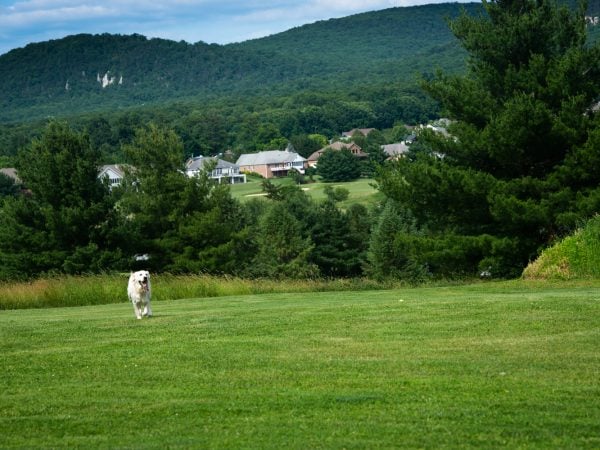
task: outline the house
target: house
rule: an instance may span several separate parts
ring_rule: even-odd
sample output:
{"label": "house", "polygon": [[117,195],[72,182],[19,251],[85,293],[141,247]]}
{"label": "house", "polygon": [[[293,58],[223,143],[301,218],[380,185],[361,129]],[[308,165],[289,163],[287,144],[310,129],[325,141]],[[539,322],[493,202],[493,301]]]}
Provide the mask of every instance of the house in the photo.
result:
{"label": "house", "polygon": [[249,172],[257,173],[266,178],[280,177],[287,176],[290,170],[295,170],[303,175],[307,165],[307,160],[298,154],[291,151],[271,150],[256,153],[246,154],[241,154],[236,163],[242,172],[251,173]]}
{"label": "house", "polygon": [[215,157],[206,157],[201,156],[188,159],[186,163],[186,174],[190,177],[196,176],[202,171],[210,169],[209,177],[221,183],[224,182],[229,184],[244,183],[246,182],[246,175],[240,173],[240,169],[239,165],[231,163],[227,161],[219,159]]}
{"label": "house", "polygon": [[109,188],[111,189],[116,186],[120,185],[122,181],[125,176],[128,166],[121,164],[115,164],[111,165],[102,165],[99,171],[98,178],[101,179],[108,178]]}
{"label": "house", "polygon": [[380,146],[384,152],[388,157],[388,159],[396,159],[401,157],[405,155],[409,150],[409,146],[404,140],[402,142],[384,145]]}
{"label": "house", "polygon": [[432,123],[425,125],[420,125],[419,129],[428,129],[443,136],[447,138],[451,137],[451,136],[447,129],[453,122],[449,119],[445,118],[441,118]]}
{"label": "house", "polygon": [[[98,179],[108,178],[110,188],[120,184],[125,174],[125,170],[123,165],[104,165],[99,168]],[[21,180],[18,175],[16,169],[12,168],[2,168],[0,171],[3,174],[14,180],[15,183],[19,185],[22,184]]]}
{"label": "house", "polygon": [[368,158],[368,154],[362,151],[362,148],[354,142],[344,143],[346,142],[337,141],[315,152],[309,156],[308,161],[308,167],[316,167],[319,158],[325,150],[330,149],[336,151],[340,151],[343,149],[347,149],[355,156],[359,158]]}
{"label": "house", "polygon": [[349,131],[343,132],[342,135],[343,138],[351,138],[357,133],[359,133],[366,137],[370,132],[375,130],[375,128],[356,128]]}
{"label": "house", "polygon": [[417,140],[417,138],[416,134],[412,133],[410,134],[404,138],[404,142],[408,145],[412,144],[413,143]]}

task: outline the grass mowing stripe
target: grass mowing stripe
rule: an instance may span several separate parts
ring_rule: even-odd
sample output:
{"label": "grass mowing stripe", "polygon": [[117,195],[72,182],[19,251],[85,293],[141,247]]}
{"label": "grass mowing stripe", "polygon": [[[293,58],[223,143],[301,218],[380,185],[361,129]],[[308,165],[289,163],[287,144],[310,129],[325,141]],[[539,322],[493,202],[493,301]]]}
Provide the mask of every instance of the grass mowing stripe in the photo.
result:
{"label": "grass mowing stripe", "polygon": [[274,294],[155,302],[156,318],[136,322],[129,303],[62,309],[0,311],[0,447],[53,448],[59,447],[180,448],[395,448],[399,447],[460,448],[597,448],[600,444],[600,303],[595,285],[510,283],[381,291]]}

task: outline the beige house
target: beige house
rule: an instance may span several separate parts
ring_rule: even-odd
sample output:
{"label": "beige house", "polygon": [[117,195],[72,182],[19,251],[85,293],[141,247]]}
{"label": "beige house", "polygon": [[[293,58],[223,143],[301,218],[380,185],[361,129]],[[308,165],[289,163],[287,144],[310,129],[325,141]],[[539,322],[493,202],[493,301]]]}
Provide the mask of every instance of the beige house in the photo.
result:
{"label": "beige house", "polygon": [[292,169],[303,174],[307,166],[307,160],[295,152],[276,150],[247,154],[241,154],[235,165],[239,166],[241,172],[250,173],[257,173],[266,178],[282,177],[286,176]]}
{"label": "beige house", "polygon": [[325,150],[330,149],[336,151],[340,151],[344,149],[348,149],[353,155],[359,158],[367,158],[368,154],[362,151],[362,148],[353,142],[345,142],[337,141],[317,151],[310,155],[308,159],[308,163],[309,167],[316,167],[319,158]]}

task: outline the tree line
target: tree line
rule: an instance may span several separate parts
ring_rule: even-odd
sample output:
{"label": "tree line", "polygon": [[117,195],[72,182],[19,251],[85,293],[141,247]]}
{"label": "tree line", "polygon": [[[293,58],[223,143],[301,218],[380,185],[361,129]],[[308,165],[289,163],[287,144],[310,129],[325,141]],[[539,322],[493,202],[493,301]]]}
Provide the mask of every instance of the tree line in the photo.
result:
{"label": "tree line", "polygon": [[[393,142],[402,137],[394,127],[403,124],[424,123],[438,116],[437,104],[417,89],[406,89],[399,85],[391,85],[380,89],[373,86],[362,90],[359,95],[351,92],[339,93],[307,92],[277,98],[249,97],[231,101],[218,100],[200,105],[195,103],[183,103],[160,107],[149,107],[110,113],[96,113],[72,117],[67,120],[72,128],[78,131],[87,131],[92,144],[101,151],[103,160],[107,163],[118,163],[123,161],[123,145],[129,143],[135,134],[135,130],[151,122],[175,130],[182,140],[187,155],[208,156],[231,151],[234,159],[242,153],[264,150],[283,149],[290,141],[301,155],[306,157],[323,146],[328,140],[338,137],[342,131],[367,126],[381,130],[391,130],[385,137],[386,141]],[[36,123],[0,125],[0,157],[7,161],[1,166],[7,166],[20,148],[28,145],[32,138],[40,136],[48,121],[40,121]]]}
{"label": "tree line", "polygon": [[83,273],[134,269],[142,266],[151,270],[178,273],[207,273],[259,277],[351,277],[363,275],[368,268],[368,251],[373,212],[358,203],[343,211],[337,203],[347,197],[348,192],[341,188],[328,187],[326,201],[316,202],[295,185],[277,187],[265,180],[266,198],[241,203],[232,197],[228,186],[215,184],[206,173],[190,178],[184,172],[185,153],[182,141],[174,131],[153,124],[137,130],[133,140],[123,150],[131,167],[122,184],[111,189],[107,181],[97,177],[101,153],[92,145],[87,133],[74,131],[65,122],[51,122],[40,137],[18,155],[16,168],[28,192],[4,191],[0,221],[0,279],[27,278],[50,273]]}

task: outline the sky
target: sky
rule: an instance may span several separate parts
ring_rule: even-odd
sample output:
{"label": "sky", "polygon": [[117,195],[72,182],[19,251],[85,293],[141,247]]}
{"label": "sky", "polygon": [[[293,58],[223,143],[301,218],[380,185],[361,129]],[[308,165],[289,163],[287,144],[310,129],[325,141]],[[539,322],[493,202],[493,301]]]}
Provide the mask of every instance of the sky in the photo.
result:
{"label": "sky", "polygon": [[343,17],[357,13],[419,4],[444,2],[449,0],[247,0],[104,0],[93,2],[70,0],[0,0],[0,55],[14,48],[22,47],[30,43],[62,38],[68,35],[83,33],[140,34],[150,38],[157,37],[179,41],[227,44],[266,36],[287,30],[294,27],[326,19]]}

